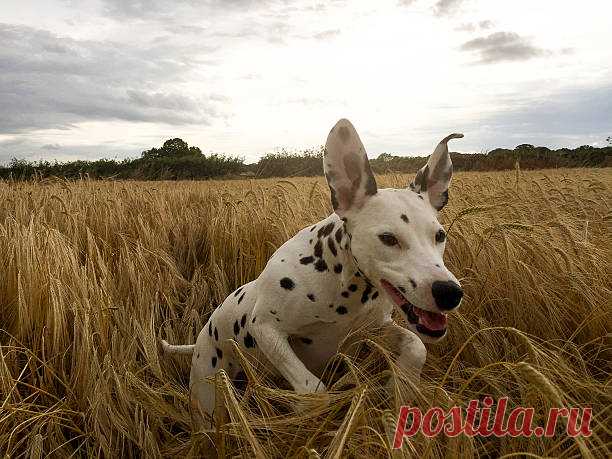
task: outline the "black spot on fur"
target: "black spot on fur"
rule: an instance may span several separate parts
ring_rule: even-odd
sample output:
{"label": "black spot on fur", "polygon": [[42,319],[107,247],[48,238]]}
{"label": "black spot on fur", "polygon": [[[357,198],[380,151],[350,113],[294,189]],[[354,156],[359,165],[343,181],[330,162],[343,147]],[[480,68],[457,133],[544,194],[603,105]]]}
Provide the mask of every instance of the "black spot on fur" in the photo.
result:
{"label": "black spot on fur", "polygon": [[314,261],[314,257],[310,256],[308,256],[300,259],[300,263],[306,265],[311,263]]}
{"label": "black spot on fur", "polygon": [[331,222],[319,229],[317,236],[320,238],[328,236],[333,231],[335,224],[334,222]]}
{"label": "black spot on fur", "polygon": [[420,194],[417,195],[418,197],[419,198],[422,200],[424,200],[423,196]]}
{"label": "black spot on fur", "polygon": [[200,353],[198,352],[196,356],[197,359],[201,358],[200,357]]}
{"label": "black spot on fur", "polygon": [[256,319],[256,317],[253,317],[252,322],[253,323],[255,323]]}
{"label": "black spot on fur", "polygon": [[335,239],[337,243],[340,243],[343,235],[343,231],[342,227],[339,227],[335,234]]}
{"label": "black spot on fur", "polygon": [[234,292],[234,297],[238,296],[242,290],[244,288],[242,287],[241,287]]}
{"label": "black spot on fur", "polygon": [[349,284],[348,290],[352,291],[350,292],[355,292],[357,289],[358,288],[356,284],[351,284],[350,286]]}
{"label": "black spot on fur", "polygon": [[328,268],[326,263],[323,259],[319,259],[315,264],[315,269],[320,272],[323,272],[327,270]]}
{"label": "black spot on fur", "polygon": [[215,356],[213,357],[212,358],[212,367],[215,368],[217,364],[217,357]]}
{"label": "black spot on fur", "polygon": [[244,339],[244,344],[246,348],[253,348],[255,345],[255,341],[254,339],[248,331]]}
{"label": "black spot on fur", "polygon": [[366,303],[367,302],[372,291],[372,285],[368,283],[365,288],[362,295],[361,300],[362,303]]}
{"label": "black spot on fur", "polygon": [[240,324],[243,329],[244,327],[247,319],[246,314],[243,314],[242,318],[241,316],[241,320]]}
{"label": "black spot on fur", "polygon": [[218,331],[216,327],[214,329],[214,336],[216,341],[218,341]]}
{"label": "black spot on fur", "polygon": [[328,246],[331,252],[334,256],[337,256],[337,250],[333,241],[331,237],[329,238],[328,239]]}
{"label": "black spot on fur", "polygon": [[301,337],[300,340],[301,341],[305,344],[309,345],[312,344],[312,339],[305,337]]}
{"label": "black spot on fur", "polygon": [[287,277],[285,277],[280,280],[280,286],[283,288],[287,290],[292,290],[295,286],[295,284],[293,280]]}
{"label": "black spot on fur", "polygon": [[208,325],[209,336],[212,336],[212,322],[210,319]]}
{"label": "black spot on fur", "polygon": [[307,297],[310,301],[315,302],[316,298],[315,300],[315,295],[311,293],[310,292],[307,296]]}
{"label": "black spot on fur", "polygon": [[404,214],[403,215],[402,213],[401,218],[405,223],[409,223],[409,221],[408,217]]}
{"label": "black spot on fur", "polygon": [[240,304],[244,297],[246,293],[245,291],[240,297],[238,300],[238,304]]}
{"label": "black spot on fur", "polygon": [[413,288],[416,288],[417,287],[417,283],[412,279],[410,279],[410,282]]}
{"label": "black spot on fur", "polygon": [[310,228],[310,232],[314,231],[316,227],[316,225]]}
{"label": "black spot on fur", "polygon": [[218,358],[221,359],[222,359],[223,355],[223,353],[221,349],[217,348],[216,349],[216,353]]}
{"label": "black spot on fur", "polygon": [[329,304],[329,308],[333,308],[333,304]]}
{"label": "black spot on fur", "polygon": [[344,290],[341,294],[344,298],[348,298],[349,296],[349,292],[345,291]]}
{"label": "black spot on fur", "polygon": [[285,259],[281,259],[281,262],[285,262]]}
{"label": "black spot on fur", "polygon": [[313,239],[310,239],[309,242],[309,244],[312,244]]}
{"label": "black spot on fur", "polygon": [[336,312],[341,315],[348,313],[348,311],[346,307],[344,306],[339,306],[336,308]]}
{"label": "black spot on fur", "polygon": [[406,293],[406,289],[402,286],[398,286],[398,288],[402,293]]}
{"label": "black spot on fur", "polygon": [[357,271],[355,274],[356,277],[360,277],[362,276],[361,272]]}
{"label": "black spot on fur", "polygon": [[234,324],[233,329],[235,335],[238,335],[240,331],[240,329],[237,319]]}
{"label": "black spot on fur", "polygon": [[336,274],[340,274],[342,272],[343,268],[342,264],[336,264],[334,267],[334,271]]}
{"label": "black spot on fur", "polygon": [[322,242],[321,240],[318,240],[314,248],[314,256],[318,258],[321,258],[323,253],[323,249]]}
{"label": "black spot on fur", "polygon": [[269,312],[273,315],[277,314],[277,311],[275,310],[270,310]]}
{"label": "black spot on fur", "polygon": [[379,296],[379,292],[377,290],[372,296],[372,300],[374,300]]}

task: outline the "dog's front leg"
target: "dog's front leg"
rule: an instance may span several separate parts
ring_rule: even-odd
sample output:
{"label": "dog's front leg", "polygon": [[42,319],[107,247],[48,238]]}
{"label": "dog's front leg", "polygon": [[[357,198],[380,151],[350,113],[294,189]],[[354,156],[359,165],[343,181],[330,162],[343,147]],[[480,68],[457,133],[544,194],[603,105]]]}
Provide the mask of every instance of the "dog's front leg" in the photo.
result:
{"label": "dog's front leg", "polygon": [[287,334],[275,328],[273,324],[269,323],[258,323],[258,327],[253,327],[252,332],[255,337],[258,346],[269,361],[292,386],[297,393],[305,393],[322,392],[326,390],[325,386],[316,376],[311,373],[297,356],[291,347],[289,343]]}
{"label": "dog's front leg", "polygon": [[[419,383],[421,371],[426,359],[427,352],[424,344],[415,333],[405,328],[400,326],[393,321],[391,321],[384,326],[384,333],[390,342],[393,350],[396,354],[396,363],[402,372],[403,371],[410,381],[415,386]],[[388,389],[392,389],[396,386],[393,376],[387,383]]]}

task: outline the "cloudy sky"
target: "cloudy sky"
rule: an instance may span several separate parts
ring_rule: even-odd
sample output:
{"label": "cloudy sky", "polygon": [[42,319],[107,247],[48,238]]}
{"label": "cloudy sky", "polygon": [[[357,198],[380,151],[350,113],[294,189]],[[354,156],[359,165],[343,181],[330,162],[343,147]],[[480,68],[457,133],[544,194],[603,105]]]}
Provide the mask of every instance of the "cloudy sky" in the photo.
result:
{"label": "cloudy sky", "polygon": [[605,144],[605,138],[612,133],[612,3],[607,0],[560,1],[556,0],[345,0],[319,1],[227,0],[2,0],[0,15],[0,163],[14,157],[63,160],[134,156],[170,137],[180,137],[206,151],[241,155],[249,162],[276,148],[300,149],[319,146],[338,117],[352,119],[372,157],[384,152],[408,155],[429,153],[440,138],[451,132],[465,132],[465,139],[452,145],[457,151],[476,152],[528,143],[553,147]]}

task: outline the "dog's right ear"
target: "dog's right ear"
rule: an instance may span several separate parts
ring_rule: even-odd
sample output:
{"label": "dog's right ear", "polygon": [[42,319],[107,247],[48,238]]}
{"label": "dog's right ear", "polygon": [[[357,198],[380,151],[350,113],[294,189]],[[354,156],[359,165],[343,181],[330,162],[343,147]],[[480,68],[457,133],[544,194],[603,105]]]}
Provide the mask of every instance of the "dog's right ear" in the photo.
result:
{"label": "dog's right ear", "polygon": [[343,218],[347,211],[361,208],[367,199],[377,193],[377,186],[363,145],[353,125],[347,119],[340,119],[328,134],[324,155],[324,170],[327,181],[330,188],[332,205],[336,214]]}
{"label": "dog's right ear", "polygon": [[447,144],[449,140],[454,139],[463,138],[463,134],[454,133],[447,136],[439,143],[434,151],[429,157],[426,165],[418,171],[410,187],[414,191],[418,193],[426,193],[430,203],[437,211],[441,210],[446,204],[448,200],[448,190],[452,176],[453,168],[450,155]]}

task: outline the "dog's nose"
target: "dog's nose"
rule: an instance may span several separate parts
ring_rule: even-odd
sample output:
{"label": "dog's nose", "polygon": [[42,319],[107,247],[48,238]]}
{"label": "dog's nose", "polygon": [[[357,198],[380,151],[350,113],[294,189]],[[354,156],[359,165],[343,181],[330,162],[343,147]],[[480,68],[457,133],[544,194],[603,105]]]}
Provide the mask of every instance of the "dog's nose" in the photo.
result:
{"label": "dog's nose", "polygon": [[442,310],[452,310],[458,306],[463,296],[463,291],[459,285],[452,281],[435,281],[432,285],[432,294],[436,302],[437,307]]}

